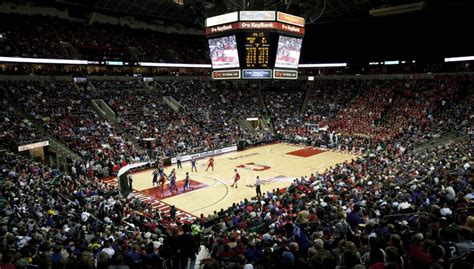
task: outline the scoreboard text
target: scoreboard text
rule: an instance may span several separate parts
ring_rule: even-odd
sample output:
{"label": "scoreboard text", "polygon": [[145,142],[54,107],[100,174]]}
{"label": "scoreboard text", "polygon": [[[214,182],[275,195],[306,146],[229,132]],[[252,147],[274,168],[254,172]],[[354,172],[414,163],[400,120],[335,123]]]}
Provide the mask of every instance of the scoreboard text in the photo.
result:
{"label": "scoreboard text", "polygon": [[265,68],[269,67],[269,49],[270,51],[269,33],[261,32],[254,32],[252,33],[247,33],[246,38],[245,48],[246,52],[245,65],[246,68]]}

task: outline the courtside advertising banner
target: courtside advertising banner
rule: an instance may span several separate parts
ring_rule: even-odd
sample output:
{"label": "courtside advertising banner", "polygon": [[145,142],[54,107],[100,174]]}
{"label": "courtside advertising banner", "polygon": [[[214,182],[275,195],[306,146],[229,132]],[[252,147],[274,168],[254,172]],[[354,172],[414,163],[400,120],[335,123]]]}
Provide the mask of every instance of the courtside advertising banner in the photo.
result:
{"label": "courtside advertising banner", "polygon": [[[198,159],[213,156],[221,154],[230,152],[237,151],[237,147],[236,145],[234,146],[228,147],[220,149],[203,152],[189,155],[182,156],[181,159],[182,162],[191,160],[193,158]],[[171,159],[171,163],[174,164],[177,162],[176,157],[174,157]]]}

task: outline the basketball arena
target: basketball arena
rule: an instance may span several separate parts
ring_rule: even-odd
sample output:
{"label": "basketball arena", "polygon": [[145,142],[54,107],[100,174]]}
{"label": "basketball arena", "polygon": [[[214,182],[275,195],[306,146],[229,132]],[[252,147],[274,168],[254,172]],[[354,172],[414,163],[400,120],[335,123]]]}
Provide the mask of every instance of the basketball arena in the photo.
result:
{"label": "basketball arena", "polygon": [[388,0],[232,0],[8,1],[0,1],[0,217],[0,269],[165,269],[170,268],[301,269],[406,269],[417,268],[450,269],[474,267],[474,108],[474,45],[469,33],[474,7],[470,1]]}

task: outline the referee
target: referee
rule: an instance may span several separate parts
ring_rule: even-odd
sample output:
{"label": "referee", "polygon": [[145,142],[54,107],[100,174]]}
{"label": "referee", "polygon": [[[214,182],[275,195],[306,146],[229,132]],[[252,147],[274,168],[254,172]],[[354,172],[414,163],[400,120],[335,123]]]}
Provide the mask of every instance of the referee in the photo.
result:
{"label": "referee", "polygon": [[258,175],[256,179],[256,185],[255,183],[256,189],[256,191],[257,197],[261,198],[259,197],[262,196],[261,189],[261,185],[262,183]]}
{"label": "referee", "polygon": [[178,169],[182,168],[181,159],[181,155],[178,153],[176,157],[177,163],[177,167]]}

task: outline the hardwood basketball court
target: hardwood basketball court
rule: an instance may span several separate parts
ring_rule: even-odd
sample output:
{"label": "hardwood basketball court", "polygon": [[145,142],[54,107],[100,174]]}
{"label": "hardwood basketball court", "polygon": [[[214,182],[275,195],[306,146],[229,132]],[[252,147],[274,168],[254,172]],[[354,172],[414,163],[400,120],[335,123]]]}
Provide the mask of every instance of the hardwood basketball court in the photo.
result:
{"label": "hardwood basketball court", "polygon": [[[195,216],[202,214],[207,215],[238,202],[256,195],[254,184],[257,176],[263,181],[262,193],[278,188],[288,187],[294,179],[303,176],[308,176],[312,173],[324,170],[334,165],[358,157],[355,155],[315,148],[298,146],[279,143],[275,144],[257,147],[242,151],[223,154],[215,157],[215,164],[214,171],[210,170],[206,172],[208,157],[197,161],[197,172],[191,172],[191,162],[182,163],[183,169],[177,169],[175,165],[165,168],[167,176],[174,167],[177,172],[177,184],[179,193],[170,194],[168,182],[166,183],[163,194],[158,186],[152,186],[152,169],[133,174],[135,192],[140,198],[158,206],[158,202],[164,205],[160,209],[165,212],[170,210],[166,205],[173,205],[182,210]],[[183,186],[186,171],[190,174],[192,190],[183,191]],[[232,188],[234,169],[238,169],[241,179],[238,183],[238,188]]]}

